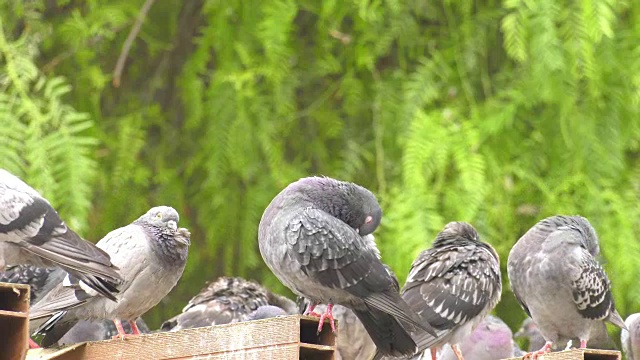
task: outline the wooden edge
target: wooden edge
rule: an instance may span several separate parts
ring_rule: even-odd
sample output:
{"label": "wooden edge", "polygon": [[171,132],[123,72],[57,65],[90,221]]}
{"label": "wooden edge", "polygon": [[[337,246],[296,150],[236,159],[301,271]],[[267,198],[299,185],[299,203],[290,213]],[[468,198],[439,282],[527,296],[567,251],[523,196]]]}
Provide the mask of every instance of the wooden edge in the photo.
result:
{"label": "wooden edge", "polygon": [[[581,360],[585,359],[596,360],[621,360],[621,352],[616,350],[588,349],[573,349],[556,352],[552,352],[538,357],[539,360]],[[520,360],[525,358],[523,357],[504,359],[505,360]]]}
{"label": "wooden edge", "polygon": [[304,348],[317,350],[322,351],[334,351],[336,347],[332,346],[324,345],[310,344],[304,343],[300,343],[300,347]]}
{"label": "wooden edge", "polygon": [[28,314],[24,312],[19,312],[3,310],[0,310],[0,316],[15,317],[23,318],[27,318],[28,316]]}
{"label": "wooden edge", "polygon": [[[116,359],[127,359],[133,357],[148,359],[169,359],[207,355],[252,351],[267,348],[277,349],[281,347],[300,347],[306,350],[331,354],[335,349],[335,338],[329,345],[322,336],[333,336],[329,326],[325,326],[321,334],[316,336],[318,318],[299,315],[292,315],[267,319],[182,330],[174,332],[161,332],[111,340],[81,343],[60,349],[31,349],[27,355],[27,360],[107,358],[107,354],[120,354]],[[300,342],[304,331],[313,333],[319,343]]]}

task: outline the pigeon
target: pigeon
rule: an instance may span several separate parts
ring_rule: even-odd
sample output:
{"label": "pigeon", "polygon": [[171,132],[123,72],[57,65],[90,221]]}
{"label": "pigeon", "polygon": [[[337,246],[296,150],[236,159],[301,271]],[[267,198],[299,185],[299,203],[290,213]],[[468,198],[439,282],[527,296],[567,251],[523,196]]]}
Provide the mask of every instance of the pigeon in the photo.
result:
{"label": "pigeon", "polygon": [[43,268],[32,265],[24,264],[20,265],[12,265],[7,267],[4,272],[0,272],[0,282],[30,285],[30,306],[36,303],[59,283],[64,280],[66,273],[60,268]]}
{"label": "pigeon", "polygon": [[209,284],[193,297],[185,307],[182,313],[164,322],[160,328],[164,331],[176,331],[184,329],[210,326],[250,320],[250,315],[261,306],[272,305],[279,307],[289,314],[295,314],[297,310],[296,304],[291,300],[271,292],[257,283],[238,277],[221,277]]}
{"label": "pigeon", "polygon": [[[66,333],[58,342],[58,346],[66,346],[82,342],[108,340],[118,335],[116,326],[113,321],[104,319],[102,320],[95,320],[93,321],[81,320]],[[142,318],[138,318],[135,322],[140,333],[144,334],[150,332],[149,328]],[[124,330],[128,332],[132,332],[131,326],[127,321],[122,324]]]}
{"label": "pigeon", "polygon": [[535,351],[541,348],[545,345],[545,341],[537,326],[533,320],[529,317],[524,319],[522,324],[519,330],[514,335],[515,338],[526,338],[528,341],[528,351],[531,352]]}
{"label": "pigeon", "polygon": [[248,321],[266,319],[281,316],[286,316],[287,314],[285,310],[277,306],[271,305],[263,305],[248,315]]}
{"label": "pigeon", "polygon": [[636,360],[640,359],[640,313],[634,313],[626,318],[625,322],[627,329],[623,329],[621,333],[621,341],[626,360]]}
{"label": "pigeon", "polygon": [[[370,359],[375,353],[377,347],[367,332],[364,326],[353,311],[347,307],[335,304],[332,310],[333,315],[338,322],[337,327],[339,336],[336,337],[337,343],[337,347],[335,356],[336,360],[365,359]],[[326,310],[326,306],[320,303],[315,309],[321,311]]]}
{"label": "pigeon", "polygon": [[542,348],[532,354],[534,358],[550,351],[554,343],[565,343],[573,338],[579,339],[580,348],[586,348],[588,342],[597,332],[606,331],[604,322],[608,321],[621,328],[625,328],[625,324],[616,310],[610,289],[610,282],[604,271],[595,258],[600,252],[598,238],[594,229],[586,218],[579,216],[569,216],[557,215],[545,219],[539,222],[520,238],[510,251],[507,265],[508,275],[514,295],[527,314],[535,321],[546,342]]}
{"label": "pigeon", "polygon": [[[366,330],[364,326],[352,310],[346,307],[337,304],[332,308],[333,315],[338,322],[337,326],[338,330],[336,355],[336,360],[365,359],[369,359],[375,354],[376,346]],[[387,271],[393,279],[393,286],[395,290],[399,292],[400,287],[396,275],[388,265],[383,264]],[[300,313],[303,313],[310,303],[310,300],[299,297]],[[314,308],[321,312],[326,311],[326,306],[321,304]]]}
{"label": "pigeon", "polygon": [[163,206],[153,208],[129,225],[112,231],[96,244],[109,254],[113,263],[119,267],[124,279],[117,295],[117,302],[111,302],[99,294],[75,282],[68,276],[41,300],[31,308],[30,319],[38,319],[51,316],[35,333],[43,335],[42,346],[46,347],[55,343],[79,320],[109,319],[114,321],[119,337],[123,338],[126,334],[122,327],[122,320],[129,321],[135,336],[139,333],[134,320],[157,304],[170,292],[180,279],[186,263],[190,241],[190,232],[186,229],[176,227],[180,217],[174,208]]}
{"label": "pigeon", "polygon": [[432,360],[435,360],[437,349],[449,343],[459,360],[464,359],[458,345],[483,319],[497,304],[500,298],[502,289],[500,271],[499,258],[496,252],[489,244],[482,242],[473,226],[464,222],[449,222],[436,237],[431,248],[422,252],[413,263],[402,293],[402,297],[410,307],[418,313],[436,329],[437,338],[425,332],[418,332],[415,337],[420,353],[430,347]]}
{"label": "pigeon", "polygon": [[[472,333],[464,338],[460,344],[460,350],[468,359],[479,360],[488,360],[505,359],[520,355],[518,349],[513,340],[513,335],[511,330],[500,318],[489,315],[482,320]],[[451,346],[445,345],[437,360],[457,360],[456,356]],[[516,353],[514,355],[514,348]]]}
{"label": "pigeon", "polygon": [[12,265],[31,264],[44,268],[61,267],[75,279],[108,299],[115,301],[116,287],[122,280],[117,267],[112,263],[108,254],[93,244],[83,239],[66,226],[50,203],[36,191],[16,176],[0,168],[0,270]]}
{"label": "pigeon", "polygon": [[[546,341],[535,323],[529,316],[523,322],[520,328],[513,337],[518,338],[526,338],[528,341],[528,352],[533,352],[543,347]],[[615,350],[616,347],[609,337],[605,327],[596,327],[591,335],[589,342],[590,348],[597,349]],[[565,349],[567,344],[554,344],[551,349],[553,351],[559,351]],[[571,344],[579,344],[580,340],[578,338],[570,339]]]}
{"label": "pigeon", "polygon": [[382,354],[398,356],[414,354],[416,345],[409,332],[418,327],[435,334],[431,326],[411,310],[394,289],[393,280],[382,264],[379,251],[371,234],[380,224],[382,211],[374,195],[368,190],[358,185],[325,177],[306,177],[290,184],[273,199],[264,212],[259,225],[259,248],[264,261],[280,281],[297,295],[310,299],[311,304],[305,313],[312,314],[316,304],[327,303],[326,312],[320,316],[318,331],[322,330],[325,319],[329,319],[333,331],[335,331],[332,312],[334,303],[351,308],[360,320]]}

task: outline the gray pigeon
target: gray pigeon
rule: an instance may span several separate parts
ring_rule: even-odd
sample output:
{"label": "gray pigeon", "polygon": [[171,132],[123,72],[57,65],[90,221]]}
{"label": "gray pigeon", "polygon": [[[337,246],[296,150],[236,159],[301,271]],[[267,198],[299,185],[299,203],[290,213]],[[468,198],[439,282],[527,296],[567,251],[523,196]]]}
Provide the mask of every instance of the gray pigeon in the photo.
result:
{"label": "gray pigeon", "polygon": [[[58,342],[58,346],[66,346],[82,342],[108,340],[118,335],[117,329],[114,322],[110,320],[92,320],[94,321],[81,320],[66,333]],[[145,334],[150,332],[149,328],[142,318],[138,318],[135,322],[138,329],[141,334]],[[122,325],[125,332],[134,332],[129,322],[123,322]]]}
{"label": "gray pigeon", "polygon": [[625,321],[626,326],[628,330],[623,329],[621,333],[621,341],[626,360],[636,360],[640,359],[640,313],[634,313],[627,317]]}
{"label": "gray pigeon", "polygon": [[277,306],[269,305],[263,305],[248,315],[248,321],[266,319],[281,316],[286,316],[287,314],[285,310]]}
{"label": "gray pigeon", "polygon": [[[513,337],[518,338],[526,338],[528,341],[528,351],[533,352],[542,348],[545,344],[544,338],[534,321],[528,316],[523,322],[520,328]],[[597,327],[591,334],[589,341],[590,348],[595,349],[600,349],[615,350],[616,347],[609,337],[607,332],[606,327]],[[560,351],[566,348],[567,344],[563,343],[553,344],[551,351]],[[571,344],[579,344],[581,340],[575,338],[571,340]]]}
{"label": "gray pigeon", "polygon": [[133,321],[157,304],[172,290],[181,276],[186,263],[190,241],[190,232],[183,228],[177,229],[179,216],[175,209],[165,206],[159,206],[151,209],[145,214],[129,225],[115,230],[106,235],[97,245],[111,256],[112,262],[121,269],[124,280],[116,297],[118,302],[112,302],[67,277],[31,309],[30,320],[51,316],[36,332],[43,335],[42,346],[50,346],[58,340],[79,320],[109,319],[114,321],[118,334],[123,338],[125,334],[121,321],[129,321],[134,335],[139,332]]}
{"label": "gray pigeon", "polygon": [[394,288],[392,277],[388,274],[380,260],[380,255],[371,234],[379,225],[382,215],[381,209],[374,195],[368,190],[358,185],[324,177],[310,177],[301,179],[289,185],[273,199],[262,216],[259,227],[259,248],[264,261],[281,282],[299,296],[310,299],[312,303],[306,313],[313,314],[314,306],[320,303],[328,303],[326,311],[320,318],[319,332],[326,318],[330,320],[332,328],[335,332],[332,313],[333,303],[349,307],[361,321],[381,353],[396,356],[414,354],[416,346],[409,333],[417,326],[433,333],[432,328],[408,307]]}
{"label": "gray pigeon", "polygon": [[477,232],[470,224],[463,222],[449,222],[437,236],[433,243],[432,247],[422,252],[414,262],[402,292],[402,297],[410,306],[436,329],[437,339],[427,333],[419,332],[414,336],[420,352],[430,348],[433,360],[435,360],[437,349],[449,343],[459,360],[463,359],[458,346],[497,304],[500,298],[502,289],[498,254],[490,245],[481,241]]}
{"label": "gray pigeon", "polygon": [[518,338],[523,338],[527,339],[528,343],[528,351],[532,352],[542,348],[546,342],[543,337],[534,321],[528,316],[523,322],[520,328],[513,337]]}
{"label": "gray pigeon", "polygon": [[250,320],[250,314],[263,305],[273,305],[285,310],[289,314],[294,314],[298,311],[296,305],[292,300],[273,293],[257,283],[238,277],[221,277],[210,283],[191,299],[180,314],[164,322],[161,327],[161,331],[172,331],[238,322]]}
{"label": "gray pigeon", "polygon": [[610,283],[604,271],[595,258],[599,253],[599,242],[595,231],[587,219],[579,216],[558,216],[548,217],[539,222],[520,238],[510,252],[507,265],[508,275],[514,294],[526,313],[532,317],[546,341],[542,349],[534,353],[535,356],[549,352],[554,343],[564,343],[573,338],[580,339],[580,348],[586,348],[588,342],[598,331],[606,331],[604,322],[608,321],[621,328],[626,328],[615,308],[610,289]]}
{"label": "gray pigeon", "polygon": [[[463,339],[459,346],[461,351],[468,359],[477,360],[492,360],[512,358],[520,353],[514,354],[514,345],[512,330],[499,318],[490,315],[482,320],[472,333]],[[457,360],[455,353],[449,345],[446,345],[437,360]]]}
{"label": "gray pigeon", "polygon": [[83,239],[65,225],[49,202],[36,191],[17,177],[5,170],[0,168],[0,270],[12,265],[31,264],[44,268],[61,267],[75,279],[107,298],[115,301],[116,286],[122,279],[115,266],[111,262],[108,254],[91,243]]}

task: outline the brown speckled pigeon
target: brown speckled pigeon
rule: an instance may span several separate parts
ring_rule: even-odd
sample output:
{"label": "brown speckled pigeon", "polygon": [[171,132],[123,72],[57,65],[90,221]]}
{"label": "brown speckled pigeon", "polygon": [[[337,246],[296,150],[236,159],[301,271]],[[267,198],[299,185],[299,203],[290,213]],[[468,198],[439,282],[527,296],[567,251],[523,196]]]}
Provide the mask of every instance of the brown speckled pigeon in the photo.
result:
{"label": "brown speckled pigeon", "polygon": [[449,343],[459,360],[463,360],[463,355],[457,346],[482,320],[496,305],[500,298],[502,289],[498,254],[490,245],[481,241],[477,232],[470,224],[463,222],[449,222],[437,236],[431,248],[423,251],[413,263],[402,293],[402,298],[419,314],[435,328],[438,338],[423,332],[418,332],[415,336],[419,351],[431,349],[432,360],[435,360],[437,349]]}
{"label": "brown speckled pigeon", "polygon": [[294,314],[298,311],[295,302],[283,296],[273,293],[257,283],[238,277],[221,277],[210,283],[191,299],[180,314],[164,322],[160,328],[164,331],[176,331],[184,329],[210,326],[251,320],[250,315],[261,306],[270,305],[277,306],[289,314]]}
{"label": "brown speckled pigeon", "polygon": [[177,227],[179,216],[175,209],[165,206],[159,206],[151,209],[131,224],[111,232],[98,242],[97,246],[109,254],[114,264],[118,266],[124,279],[116,296],[117,302],[108,301],[106,298],[68,277],[31,308],[30,319],[36,319],[52,316],[35,332],[46,335],[42,341],[42,346],[50,346],[58,340],[79,320],[109,319],[114,321],[120,338],[126,336],[121,321],[129,321],[134,335],[139,334],[134,320],[156,305],[170,292],[180,279],[186,263],[190,241],[190,232],[186,229]]}
{"label": "brown speckled pigeon", "polygon": [[289,185],[274,198],[265,211],[259,225],[259,248],[264,261],[282,283],[298,295],[309,299],[312,303],[307,312],[313,314],[314,305],[325,302],[328,306],[325,313],[321,315],[319,330],[327,317],[334,328],[332,310],[334,304],[339,304],[351,309],[361,321],[381,353],[395,356],[410,355],[416,351],[416,345],[409,332],[417,327],[433,333],[433,329],[407,306],[393,286],[393,280],[384,267],[371,233],[378,227],[382,216],[382,211],[374,195],[368,190],[358,185],[325,177],[307,177],[299,180]]}
{"label": "brown speckled pigeon", "polygon": [[510,251],[507,267],[510,283],[515,296],[525,311],[535,322],[546,341],[542,349],[533,353],[534,357],[550,351],[554,343],[566,343],[569,339],[576,338],[580,339],[580,348],[584,348],[595,333],[605,328],[604,322],[608,321],[624,329],[625,325],[615,308],[610,289],[610,283],[604,271],[595,258],[600,253],[598,238],[594,229],[586,218],[578,216],[565,216],[559,215],[547,218],[539,222],[520,238]]}

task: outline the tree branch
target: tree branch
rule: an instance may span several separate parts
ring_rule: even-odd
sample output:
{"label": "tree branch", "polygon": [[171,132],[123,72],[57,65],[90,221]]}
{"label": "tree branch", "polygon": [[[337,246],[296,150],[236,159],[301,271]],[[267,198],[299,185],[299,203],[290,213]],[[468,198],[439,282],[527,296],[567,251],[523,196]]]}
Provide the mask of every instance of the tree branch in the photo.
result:
{"label": "tree branch", "polygon": [[154,1],[155,0],[146,0],[141,9],[135,22],[124,43],[113,73],[113,79],[112,83],[115,88],[119,87],[122,73],[129,52],[133,42],[137,36],[145,19],[148,12]]}

